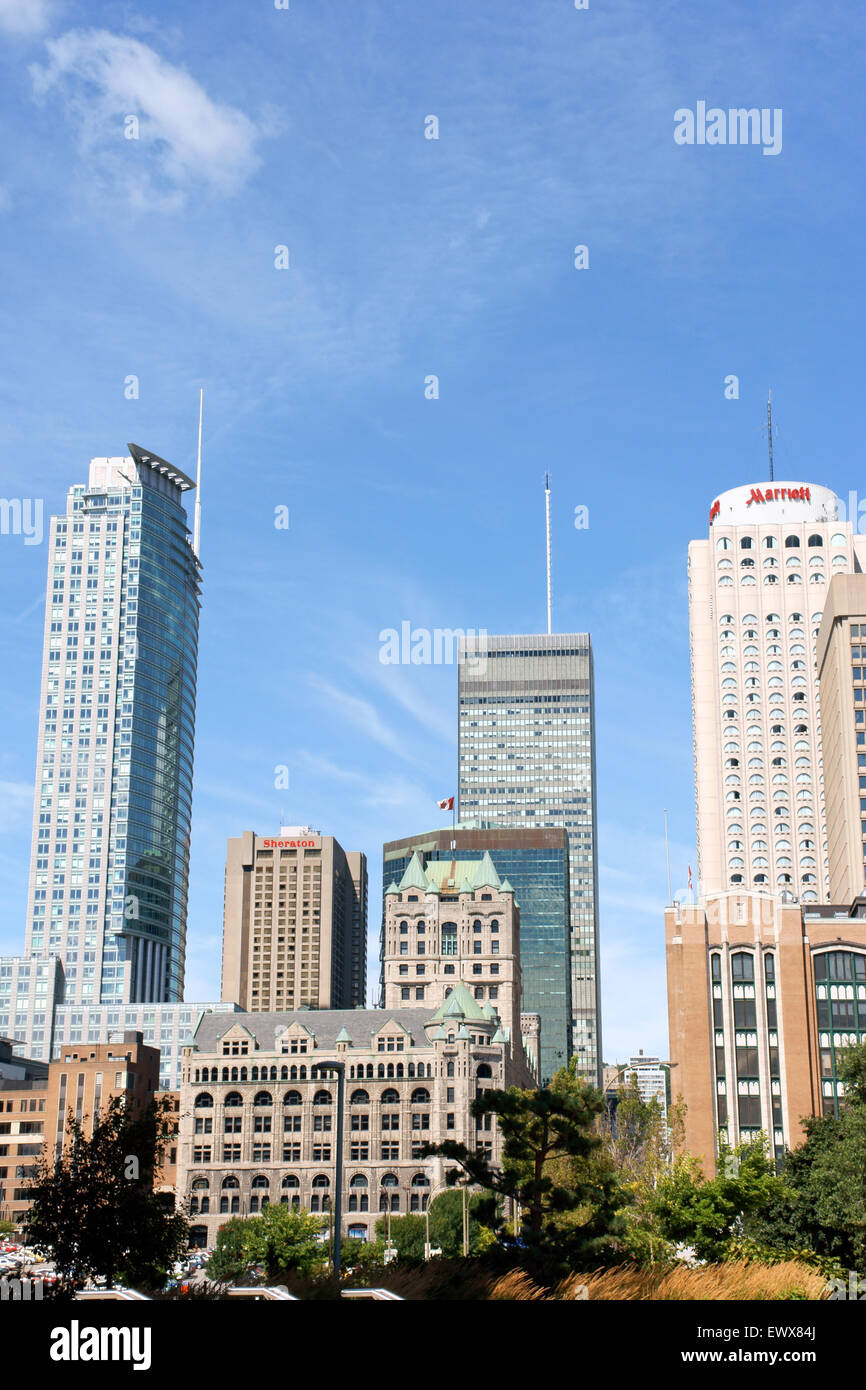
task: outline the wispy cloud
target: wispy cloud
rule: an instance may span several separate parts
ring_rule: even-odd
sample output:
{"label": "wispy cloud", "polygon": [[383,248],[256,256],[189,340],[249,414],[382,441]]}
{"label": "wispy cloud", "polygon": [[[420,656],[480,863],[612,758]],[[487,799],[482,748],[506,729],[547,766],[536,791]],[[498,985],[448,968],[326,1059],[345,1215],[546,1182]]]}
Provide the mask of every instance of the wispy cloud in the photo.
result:
{"label": "wispy cloud", "polygon": [[0,0],[0,30],[14,35],[29,36],[43,32],[50,23],[51,12],[47,0]]}
{"label": "wispy cloud", "polygon": [[372,704],[360,697],[348,693],[317,677],[310,677],[311,686],[325,697],[345,720],[368,737],[398,756],[406,757],[404,741],[385,723]]}
{"label": "wispy cloud", "polygon": [[[105,177],[121,185],[131,200],[142,207],[156,198],[163,206],[182,205],[190,187],[204,185],[221,196],[235,193],[261,162],[255,148],[261,132],[245,113],[214,100],[187,71],[166,61],[154,49],[139,40],[101,30],[75,31],[47,41],[49,63],[30,66],[35,95],[41,99],[56,91],[63,99],[69,116],[77,126],[82,149]],[[124,135],[127,117],[137,120],[134,139]]]}

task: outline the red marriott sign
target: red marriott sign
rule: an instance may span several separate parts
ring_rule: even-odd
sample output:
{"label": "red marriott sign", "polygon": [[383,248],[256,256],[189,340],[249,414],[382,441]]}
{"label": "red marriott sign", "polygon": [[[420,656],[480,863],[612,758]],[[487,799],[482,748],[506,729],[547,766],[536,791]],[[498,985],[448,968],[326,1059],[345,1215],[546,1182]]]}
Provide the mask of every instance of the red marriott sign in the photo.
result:
{"label": "red marriott sign", "polygon": [[771,486],[762,492],[760,488],[751,488],[746,504],[748,506],[755,502],[771,502],[775,500],[810,501],[810,488],[802,486],[798,488],[780,488]]}
{"label": "red marriott sign", "polygon": [[[797,501],[810,501],[810,488],[806,486],[790,488],[770,486],[762,490],[756,487],[750,488],[750,494],[746,501],[746,506],[750,506],[754,503],[766,503],[780,500]],[[711,524],[720,513],[720,502],[717,498],[709,511],[709,520]]]}

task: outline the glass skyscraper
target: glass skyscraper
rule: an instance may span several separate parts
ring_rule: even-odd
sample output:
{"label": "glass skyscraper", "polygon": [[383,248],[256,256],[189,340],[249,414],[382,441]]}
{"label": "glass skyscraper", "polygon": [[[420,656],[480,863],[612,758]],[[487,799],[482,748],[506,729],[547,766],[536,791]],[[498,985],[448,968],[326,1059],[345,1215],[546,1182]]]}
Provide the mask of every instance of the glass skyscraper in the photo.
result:
{"label": "glass skyscraper", "polygon": [[488,852],[499,876],[511,884],[519,914],[520,961],[522,985],[521,1010],[541,1015],[539,1078],[544,1085],[569,1060],[571,1031],[570,985],[568,836],[565,831],[550,828],[482,830],[445,828],[387,843],[383,846],[383,893],[393,881],[399,883],[416,851],[425,865],[437,861],[447,862],[459,856],[460,861],[482,860]]}
{"label": "glass skyscraper", "polygon": [[87,483],[71,487],[65,513],[51,522],[26,951],[32,959],[59,957],[63,971],[63,1003],[85,1005],[181,1001],[183,994],[199,610],[200,566],[190,542],[183,499],[194,481],[156,455],[129,444],[130,457],[92,459]]}
{"label": "glass skyscraper", "polygon": [[563,827],[569,837],[571,1035],[567,1043],[583,1073],[601,1082],[601,1044],[597,888],[596,804],[593,659],[589,634],[478,636],[461,638],[458,657],[458,741],[460,821],[480,827]]}

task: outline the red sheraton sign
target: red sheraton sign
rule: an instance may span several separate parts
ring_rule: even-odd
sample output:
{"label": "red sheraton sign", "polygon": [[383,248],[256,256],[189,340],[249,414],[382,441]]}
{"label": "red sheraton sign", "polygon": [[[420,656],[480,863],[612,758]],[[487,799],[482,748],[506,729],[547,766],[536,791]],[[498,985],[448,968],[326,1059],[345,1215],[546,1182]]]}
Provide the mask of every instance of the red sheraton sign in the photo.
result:
{"label": "red sheraton sign", "polygon": [[315,848],[317,843],[313,840],[300,840],[264,839],[261,844],[265,848]]}
{"label": "red sheraton sign", "polygon": [[[797,488],[782,488],[771,486],[762,490],[756,487],[750,488],[750,494],[746,502],[746,506],[750,506],[754,503],[764,503],[778,500],[801,501],[810,501],[810,488],[806,486],[801,486]],[[711,524],[720,513],[720,502],[718,498],[713,504],[709,513],[709,520]]]}

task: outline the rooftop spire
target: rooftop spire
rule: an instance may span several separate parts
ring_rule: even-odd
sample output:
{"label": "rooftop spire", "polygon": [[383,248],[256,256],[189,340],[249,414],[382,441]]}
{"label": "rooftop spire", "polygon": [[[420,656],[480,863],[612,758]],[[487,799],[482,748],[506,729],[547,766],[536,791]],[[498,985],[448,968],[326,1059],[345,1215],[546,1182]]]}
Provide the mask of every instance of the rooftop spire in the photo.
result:
{"label": "rooftop spire", "polygon": [[768,390],[767,413],[768,445],[769,453],[769,475],[771,484],[774,480],[773,438],[772,409],[772,391]]}
{"label": "rooftop spire", "polygon": [[203,388],[200,388],[200,403],[198,429],[196,486],[196,497],[194,511],[194,530],[193,547],[196,557],[200,559],[201,507],[201,472],[202,438],[203,394]]}
{"label": "rooftop spire", "polygon": [[546,567],[547,589],[547,632],[549,636],[552,632],[551,577],[551,543],[550,520],[550,491],[549,472],[545,472],[545,502],[546,524]]}

